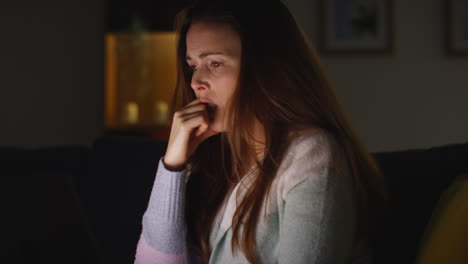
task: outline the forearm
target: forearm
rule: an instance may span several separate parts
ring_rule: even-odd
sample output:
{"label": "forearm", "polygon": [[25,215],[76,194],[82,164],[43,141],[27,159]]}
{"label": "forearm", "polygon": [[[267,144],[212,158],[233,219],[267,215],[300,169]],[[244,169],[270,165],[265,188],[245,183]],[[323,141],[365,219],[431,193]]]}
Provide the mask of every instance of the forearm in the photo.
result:
{"label": "forearm", "polygon": [[187,251],[181,254],[167,254],[163,252],[156,250],[147,243],[143,235],[141,235],[137,246],[135,258],[135,264],[148,264],[171,263],[190,263],[190,257]]}
{"label": "forearm", "polygon": [[170,171],[165,168],[161,158],[159,161],[158,169],[148,205],[147,209],[143,215],[142,228],[142,232],[137,247],[135,259],[135,263],[141,264],[158,263],[188,263],[189,259],[189,254],[186,237],[187,232],[186,227],[184,211],[185,201],[185,179],[187,174],[187,170],[177,171]]}

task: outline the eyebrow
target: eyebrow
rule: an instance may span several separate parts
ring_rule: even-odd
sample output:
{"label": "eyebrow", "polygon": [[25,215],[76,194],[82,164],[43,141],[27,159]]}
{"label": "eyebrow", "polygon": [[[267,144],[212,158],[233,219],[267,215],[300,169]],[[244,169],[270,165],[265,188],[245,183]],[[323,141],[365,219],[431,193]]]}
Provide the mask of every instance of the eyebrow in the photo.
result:
{"label": "eyebrow", "polygon": [[[201,59],[210,55],[225,55],[225,53],[221,52],[205,52],[201,53],[198,57]],[[189,55],[188,57],[187,55],[186,60],[190,60],[192,59]]]}

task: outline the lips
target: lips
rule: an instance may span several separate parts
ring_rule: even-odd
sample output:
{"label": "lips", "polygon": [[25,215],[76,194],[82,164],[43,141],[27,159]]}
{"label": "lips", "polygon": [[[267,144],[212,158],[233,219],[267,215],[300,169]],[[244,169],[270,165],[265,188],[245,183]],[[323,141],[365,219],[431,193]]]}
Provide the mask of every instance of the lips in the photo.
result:
{"label": "lips", "polygon": [[217,105],[212,102],[211,100],[203,98],[199,98],[199,100],[201,103],[205,103],[207,105],[207,109],[208,115],[210,120],[213,121],[215,117],[215,113],[217,108]]}
{"label": "lips", "polygon": [[210,100],[205,98],[198,98],[198,100],[202,103],[213,104],[215,103]]}

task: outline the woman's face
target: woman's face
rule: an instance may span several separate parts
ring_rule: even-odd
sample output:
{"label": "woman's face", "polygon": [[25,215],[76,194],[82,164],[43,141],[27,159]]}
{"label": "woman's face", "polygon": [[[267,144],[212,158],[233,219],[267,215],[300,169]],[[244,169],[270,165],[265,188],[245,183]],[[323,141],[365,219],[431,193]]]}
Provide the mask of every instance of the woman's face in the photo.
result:
{"label": "woman's face", "polygon": [[[229,25],[209,23],[194,23],[190,27],[187,33],[186,40],[186,45],[187,49],[186,60],[193,73],[191,83],[191,87],[194,91],[198,99],[203,103],[209,103],[208,111],[211,121],[210,129],[217,132],[224,132],[230,129],[230,122],[225,118],[227,105],[238,85],[241,61],[241,41],[239,36]],[[210,106],[215,104],[215,108]]]}

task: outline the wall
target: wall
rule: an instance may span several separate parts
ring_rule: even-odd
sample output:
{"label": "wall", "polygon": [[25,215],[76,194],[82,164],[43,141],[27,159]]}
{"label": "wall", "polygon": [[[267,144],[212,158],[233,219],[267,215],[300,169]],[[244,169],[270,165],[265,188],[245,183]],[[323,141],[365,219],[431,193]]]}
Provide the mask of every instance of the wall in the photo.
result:
{"label": "wall", "polygon": [[[0,146],[10,145],[14,146],[37,147],[64,144],[89,144],[102,132],[103,116],[103,47],[104,7],[101,1],[83,0],[64,1],[48,0],[44,1],[11,1],[0,6],[0,27],[2,34],[0,47]],[[443,54],[440,0],[416,0],[410,1],[396,0],[395,5],[396,52],[393,56],[360,57],[320,56],[323,64],[338,92],[354,125],[371,151],[383,151],[434,146],[468,141],[468,114],[466,108],[468,97],[467,80],[468,58],[448,58]],[[318,39],[317,28],[317,0],[284,0],[316,47]]]}
{"label": "wall", "polygon": [[[439,145],[468,142],[468,57],[453,58],[445,56],[443,52],[443,18],[440,0],[415,0],[409,1],[395,0],[395,51],[394,56],[354,57],[319,55],[324,66],[339,94],[351,120],[371,151],[384,151],[413,148],[424,148]],[[318,47],[318,0],[284,0],[312,42],[313,46]]]}
{"label": "wall", "polygon": [[10,1],[0,4],[0,31],[2,35],[0,43],[0,146],[41,147],[64,144],[90,144],[95,137],[101,133],[103,121],[103,53],[104,7],[102,1],[88,0],[72,1],[47,0],[43,1]]}

